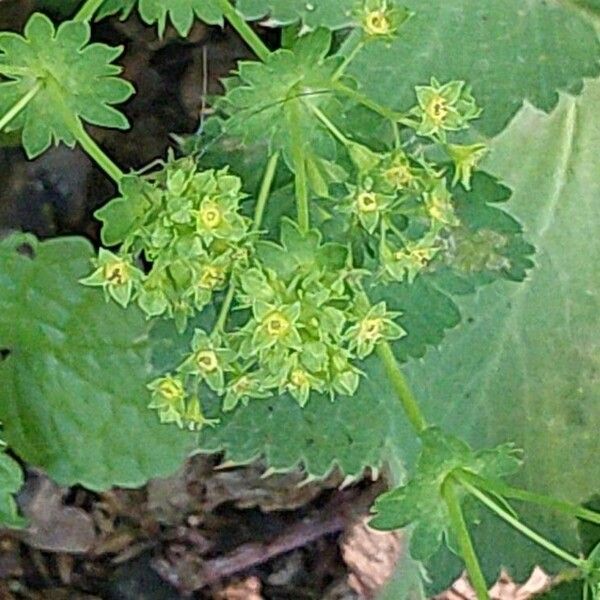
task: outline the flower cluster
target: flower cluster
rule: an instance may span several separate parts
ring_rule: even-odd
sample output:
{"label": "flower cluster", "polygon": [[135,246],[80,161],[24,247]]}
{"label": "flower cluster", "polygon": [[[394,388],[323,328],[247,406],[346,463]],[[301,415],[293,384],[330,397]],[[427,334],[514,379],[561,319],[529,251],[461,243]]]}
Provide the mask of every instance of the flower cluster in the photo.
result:
{"label": "flower cluster", "polygon": [[[249,236],[249,219],[240,215],[240,202],[243,198],[240,179],[223,170],[199,171],[191,158],[171,162],[150,181],[137,178],[123,187],[124,198],[116,200],[115,212],[120,202],[136,216],[123,238],[119,254],[101,249],[94,273],[82,281],[88,285],[103,287],[107,295],[124,306],[134,300],[149,317],[164,315],[175,320],[179,330],[185,329],[188,318],[211,302],[214,292],[224,289],[233,271],[247,265],[251,251]],[[141,263],[149,266],[144,272],[140,267]]]}
{"label": "flower cluster", "polygon": [[[348,141],[346,148],[355,169],[355,179],[345,184],[346,195],[336,200],[335,211],[345,216],[346,227],[362,233],[362,237],[377,255],[382,280],[411,281],[437,257],[444,246],[444,239],[449,231],[460,226],[453,199],[452,188],[459,184],[469,190],[473,171],[486,152],[485,144],[462,145],[447,143],[445,132],[467,127],[467,123],[481,113],[462,82],[451,82],[441,85],[432,79],[432,86],[417,88],[418,105],[409,112],[404,124],[409,135],[399,138],[395,149],[384,153],[377,153],[355,142]],[[453,177],[449,176],[449,162],[453,163]],[[423,144],[420,136],[429,138],[428,144]]]}
{"label": "flower cluster", "polygon": [[230,332],[214,331],[211,335],[198,328],[195,333],[190,354],[178,368],[176,374],[160,378],[150,385],[154,396],[153,407],[159,410],[162,420],[196,427],[206,422],[196,404],[204,386],[223,398],[223,410],[231,410],[241,402],[289,393],[300,405],[306,405],[312,391],[331,395],[353,395],[358,387],[361,373],[357,363],[371,354],[379,342],[401,338],[406,332],[394,321],[398,315],[387,310],[385,303],[366,308],[357,287],[361,274],[348,265],[348,253],[345,247],[331,243],[321,243],[321,236],[314,230],[303,236],[291,221],[282,221],[282,245],[259,241],[251,268],[236,274],[236,315],[239,325]]}

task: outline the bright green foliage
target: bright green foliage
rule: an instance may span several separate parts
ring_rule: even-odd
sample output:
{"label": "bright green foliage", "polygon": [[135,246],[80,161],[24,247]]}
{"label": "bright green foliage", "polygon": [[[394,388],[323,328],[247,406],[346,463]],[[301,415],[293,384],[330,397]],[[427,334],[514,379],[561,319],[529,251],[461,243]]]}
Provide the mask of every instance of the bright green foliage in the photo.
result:
{"label": "bright green foliage", "polygon": [[[555,111],[548,116],[529,108],[522,112],[507,131],[495,141],[487,167],[505,179],[515,191],[510,210],[522,221],[537,250],[536,267],[523,284],[500,283],[460,302],[461,310],[470,323],[449,336],[438,352],[430,354],[426,363],[410,365],[410,374],[416,393],[423,398],[431,415],[437,415],[444,427],[479,444],[494,444],[509,438],[525,449],[525,461],[520,483],[522,487],[575,502],[582,502],[598,491],[597,431],[600,425],[600,384],[597,377],[600,303],[600,272],[598,268],[600,213],[600,150],[600,130],[596,116],[600,98],[600,84],[591,81],[580,98],[564,97]],[[492,521],[482,527],[477,546],[491,579],[495,577],[501,563],[520,579],[538,562],[553,568],[548,556]],[[523,511],[522,517],[576,554],[578,547],[575,521],[536,510]],[[439,574],[438,589],[446,585],[451,573],[433,564],[432,573]]]}
{"label": "bright green foliage", "polygon": [[0,33],[0,73],[5,79],[0,85],[0,114],[4,114],[20,100],[32,93],[33,97],[9,125],[9,130],[22,129],[22,143],[29,156],[34,157],[45,151],[53,143],[63,142],[70,146],[74,146],[82,121],[97,126],[125,129],[129,126],[126,117],[113,106],[127,100],[133,92],[133,87],[118,76],[122,69],[113,63],[123,50],[98,43],[90,43],[90,29],[88,24],[68,21],[56,28],[46,16],[36,12],[29,20],[23,35],[9,32]]}
{"label": "bright green foliage", "polygon": [[18,515],[17,508],[13,495],[18,492],[23,484],[23,474],[20,466],[11,458],[5,453],[3,448],[0,448],[0,527],[22,527],[25,523],[23,519]]}
{"label": "bright green foliage", "polygon": [[223,16],[216,0],[106,0],[98,12],[97,18],[102,18],[111,15],[118,14],[123,18],[127,18],[137,5],[140,16],[144,22],[150,25],[157,25],[160,35],[162,35],[168,22],[171,22],[179,34],[184,37],[188,34],[192,27],[195,16],[209,24],[223,24]]}
{"label": "bright green foliage", "polygon": [[[60,239],[37,244],[31,237],[13,236],[0,242],[0,347],[10,352],[0,364],[0,418],[3,424],[3,435],[12,450],[29,463],[43,468],[62,485],[82,484],[91,489],[105,489],[115,485],[130,487],[142,484],[150,478],[171,473],[181,463],[194,440],[175,429],[161,426],[147,407],[151,395],[146,391],[148,350],[147,327],[141,314],[134,309],[124,310],[113,303],[105,304],[101,295],[77,282],[88,270],[93,251],[89,243],[79,238]],[[17,477],[12,466],[11,479],[17,486]]]}
{"label": "bright green foliage", "polygon": [[[500,131],[525,99],[546,110],[551,109],[557,102],[557,90],[577,91],[581,88],[583,78],[599,74],[600,44],[594,26],[600,15],[600,7],[590,4],[589,12],[580,9],[581,2],[548,2],[544,0],[496,0],[488,2],[477,0],[404,0],[401,4],[414,12],[414,16],[402,27],[401,33],[387,48],[380,44],[366,48],[353,64],[350,71],[357,79],[366,93],[392,108],[402,108],[410,101],[413,87],[427,81],[432,75],[442,81],[453,79],[468,81],[473,87],[473,94],[485,109],[482,119],[477,126],[488,135]],[[327,0],[314,0],[315,13],[331,6]],[[342,2],[331,0],[343,11]]]}
{"label": "bright green foliage", "polygon": [[301,131],[303,143],[308,148],[317,135],[323,138],[322,128],[312,112],[312,107],[318,107],[331,100],[333,81],[342,59],[328,56],[332,40],[331,33],[323,28],[313,33],[299,38],[291,49],[281,49],[271,54],[266,63],[242,61],[238,64],[237,78],[226,80],[227,94],[217,102],[217,107],[229,117],[225,123],[226,133],[240,137],[243,141],[268,140],[271,151],[283,149],[289,164],[292,164],[291,138],[290,131],[294,128]]}
{"label": "bright green foliage", "polygon": [[422,448],[415,473],[406,484],[379,497],[376,501],[373,509],[377,515],[369,522],[373,528],[383,530],[395,530],[414,524],[410,547],[412,557],[418,560],[424,560],[430,557],[441,545],[443,538],[448,540],[450,528],[450,521],[446,504],[443,498],[443,487],[446,480],[456,472],[464,471],[496,479],[513,474],[520,466],[519,454],[511,444],[504,445],[494,449],[475,452],[466,444],[457,438],[445,434],[437,428],[432,428],[421,434]]}
{"label": "bright green foliage", "polygon": [[[215,292],[224,289],[232,272],[247,265],[249,253],[249,220],[239,214],[240,202],[244,197],[241,191],[241,181],[226,170],[199,171],[192,158],[170,162],[150,180],[133,176],[123,181],[121,187],[122,196],[111,201],[95,214],[104,224],[102,235],[104,243],[111,245],[122,244],[117,255],[105,251],[101,252],[94,272],[81,282],[87,285],[102,286],[110,297],[125,306],[133,299],[149,317],[164,315],[175,319],[180,330],[184,330],[189,317],[209,304]],[[141,256],[152,265],[145,275],[135,265]]]}

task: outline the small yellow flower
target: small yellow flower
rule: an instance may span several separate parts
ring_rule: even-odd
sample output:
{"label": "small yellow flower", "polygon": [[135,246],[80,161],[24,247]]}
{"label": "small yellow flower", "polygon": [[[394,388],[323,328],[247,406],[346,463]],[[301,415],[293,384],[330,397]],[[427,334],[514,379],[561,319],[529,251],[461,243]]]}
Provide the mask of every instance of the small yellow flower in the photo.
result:
{"label": "small yellow flower", "polygon": [[377,197],[373,192],[363,191],[359,192],[356,198],[357,207],[359,211],[365,213],[376,212],[378,209]]}
{"label": "small yellow flower", "polygon": [[268,335],[274,338],[280,338],[286,335],[286,333],[290,330],[291,324],[289,320],[280,312],[275,312],[267,317],[264,324]]}
{"label": "small yellow flower", "polygon": [[442,95],[436,94],[430,100],[425,107],[424,111],[427,115],[437,126],[441,126],[448,115],[449,109],[447,100]]}
{"label": "small yellow flower", "polygon": [[181,382],[172,378],[164,378],[158,385],[155,392],[167,401],[172,402],[183,398],[185,394],[183,386]]}
{"label": "small yellow flower", "polygon": [[397,188],[409,187],[415,178],[408,165],[402,164],[396,164],[385,171],[384,176],[388,183]]}
{"label": "small yellow flower", "polygon": [[306,372],[301,369],[295,369],[290,376],[290,382],[293,387],[298,388],[302,388],[306,386],[310,385],[310,382]]}
{"label": "small yellow flower", "polygon": [[103,266],[103,276],[106,282],[111,285],[120,286],[127,284],[130,279],[130,269],[128,264],[123,261],[114,261]]}
{"label": "small yellow flower", "polygon": [[197,285],[202,289],[213,290],[225,282],[225,274],[222,268],[212,265],[208,265],[203,267],[200,278]]}
{"label": "small yellow flower", "polygon": [[204,350],[199,352],[196,356],[196,361],[199,368],[203,371],[207,373],[211,373],[218,369],[219,365],[218,357],[214,351],[210,350]]}
{"label": "small yellow flower", "polygon": [[368,12],[365,16],[363,22],[363,28],[366,34],[370,36],[388,36],[393,33],[393,26],[385,10],[380,9]]}
{"label": "small yellow flower", "polygon": [[215,229],[222,223],[223,217],[220,207],[214,202],[210,200],[205,200],[202,204],[202,206],[199,212],[199,219],[202,225],[208,229]]}
{"label": "small yellow flower", "polygon": [[378,341],[382,337],[385,326],[383,319],[379,318],[366,318],[361,322],[358,337],[361,341]]}

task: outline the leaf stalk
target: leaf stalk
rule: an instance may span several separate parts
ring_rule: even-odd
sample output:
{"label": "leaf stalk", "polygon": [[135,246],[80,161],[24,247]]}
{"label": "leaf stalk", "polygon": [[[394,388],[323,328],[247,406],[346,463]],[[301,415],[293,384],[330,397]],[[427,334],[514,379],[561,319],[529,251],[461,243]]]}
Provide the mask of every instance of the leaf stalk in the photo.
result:
{"label": "leaf stalk", "polygon": [[93,17],[102,4],[103,4],[104,0],[86,0],[78,11],[73,18],[73,21],[82,22],[89,22]]}
{"label": "leaf stalk", "polygon": [[453,531],[457,539],[461,555],[464,561],[466,567],[470,582],[474,589],[478,600],[490,600],[486,581],[480,566],[464,516],[460,503],[456,487],[456,483],[452,475],[447,477],[442,486],[442,495],[446,504]]}
{"label": "leaf stalk", "polygon": [[524,524],[495,502],[486,494],[473,485],[460,473],[455,476],[465,490],[471,494],[489,509],[523,535],[555,556],[576,567],[584,571],[587,565],[586,561],[574,556],[545,538]]}
{"label": "leaf stalk", "polygon": [[265,44],[228,0],[216,0],[226,19],[261,61],[266,62],[271,53]]}

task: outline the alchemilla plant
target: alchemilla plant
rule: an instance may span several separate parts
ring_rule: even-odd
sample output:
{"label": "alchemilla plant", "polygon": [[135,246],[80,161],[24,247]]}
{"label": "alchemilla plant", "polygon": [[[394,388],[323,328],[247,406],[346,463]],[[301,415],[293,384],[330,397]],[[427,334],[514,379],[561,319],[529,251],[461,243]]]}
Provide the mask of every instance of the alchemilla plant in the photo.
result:
{"label": "alchemilla plant", "polygon": [[[325,2],[291,8],[292,1],[210,0],[86,0],[72,18],[57,25],[42,13],[33,14],[22,33],[0,33],[0,129],[19,133],[27,156],[36,157],[55,144],[80,145],[114,182],[119,194],[97,211],[103,246],[92,256],[80,239],[44,243],[14,235],[0,242],[8,279],[0,298],[8,316],[19,313],[24,281],[61,281],[46,311],[32,306],[42,332],[41,348],[68,366],[72,387],[66,390],[65,424],[85,409],[97,381],[101,382],[99,419],[110,419],[106,406],[125,406],[130,423],[149,438],[137,441],[150,447],[160,437],[170,459],[135,448],[136,460],[129,463],[127,443],[107,451],[122,453],[104,469],[55,453],[51,462],[39,449],[28,449],[26,430],[17,423],[24,413],[39,414],[33,404],[15,409],[21,372],[13,374],[10,409],[0,411],[11,450],[36,464],[61,464],[56,478],[98,489],[118,484],[136,485],[176,467],[194,443],[223,435],[222,449],[245,443],[264,452],[277,471],[277,452],[290,457],[288,465],[304,459],[311,477],[311,452],[322,452],[327,468],[349,461],[340,445],[329,458],[316,441],[261,448],[269,422],[260,416],[246,431],[238,426],[235,443],[227,442],[228,426],[239,415],[260,415],[266,405],[284,416],[279,426],[294,430],[303,414],[320,410],[356,411],[365,421],[318,423],[311,416],[312,428],[366,429],[376,402],[392,413],[392,423],[407,422],[420,445],[419,459],[399,487],[381,496],[374,504],[372,526],[384,530],[410,527],[412,557],[432,566],[445,545],[462,558],[478,599],[488,599],[488,586],[470,530],[470,505],[474,499],[521,535],[570,568],[569,578],[580,581],[583,598],[598,597],[598,549],[579,555],[527,525],[508,503],[514,499],[599,526],[600,515],[582,506],[504,483],[522,466],[522,453],[511,443],[480,451],[427,419],[404,374],[401,362],[423,356],[459,319],[454,299],[487,286],[520,285],[536,269],[520,224],[497,205],[507,199],[506,188],[479,168],[490,152],[486,111],[498,111],[489,95],[484,107],[472,90],[481,82],[459,79],[428,61],[421,77],[395,70],[391,52],[426,35],[418,3],[397,4],[389,0],[361,0],[327,8]],[[197,17],[209,24],[229,22],[257,57],[240,63],[224,84],[224,95],[213,100],[214,113],[198,135],[171,151],[160,166],[126,174],[95,142],[86,126],[127,129],[128,122],[118,107],[134,93],[116,62],[123,50],[90,41],[93,21],[111,15],[126,17],[135,11],[161,35],[169,23],[184,37]],[[22,525],[13,498],[23,478],[9,454],[0,454],[0,520],[9,527]],[[266,15],[282,27],[282,47],[271,52],[244,19]],[[77,336],[71,314],[99,310],[98,324],[72,348],[53,333],[63,330]],[[358,466],[379,469],[400,441],[379,441],[374,433]],[[31,333],[24,324],[11,331],[1,322],[0,337],[9,349],[29,344]],[[376,92],[392,76],[395,95]],[[23,243],[33,246],[34,259],[17,252]],[[55,390],[40,386],[41,397],[54,398]],[[577,73],[590,75],[578,54]],[[98,362],[97,355],[109,341],[111,350]],[[90,423],[89,444],[100,444]],[[364,66],[375,57],[384,61],[376,68]],[[240,461],[254,456],[249,448],[237,456]],[[548,82],[565,70],[550,72]],[[125,393],[124,378],[133,382]]]}

